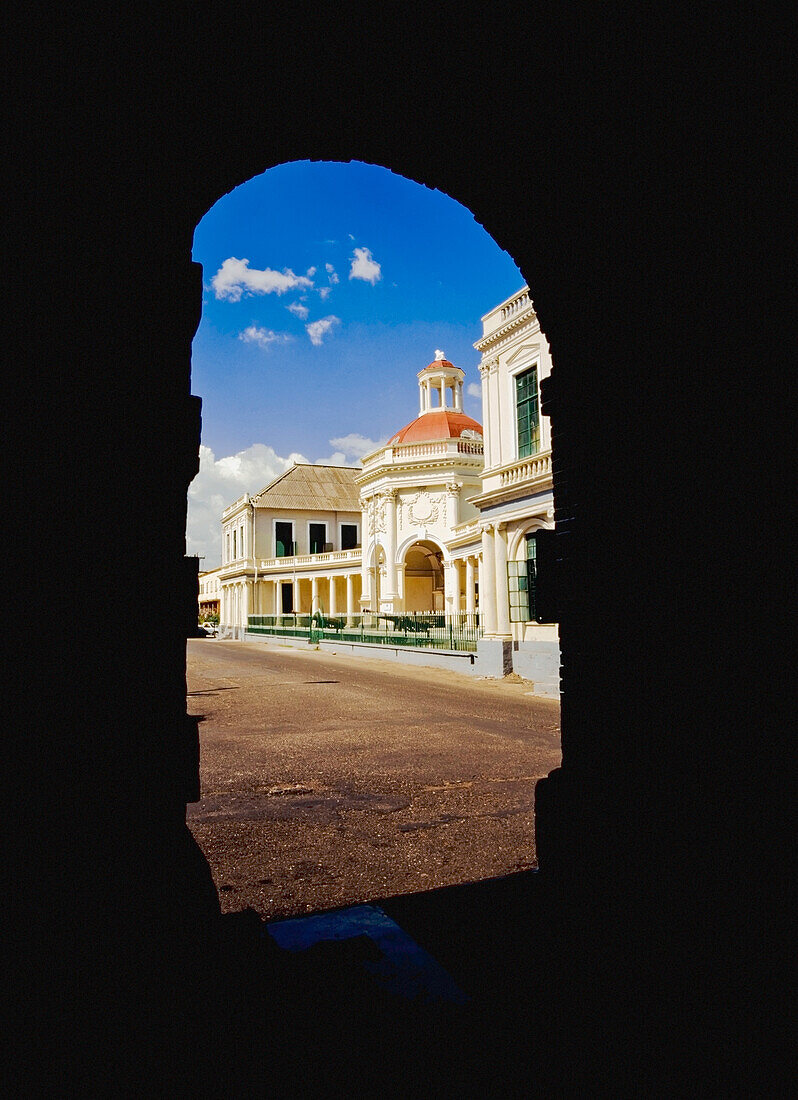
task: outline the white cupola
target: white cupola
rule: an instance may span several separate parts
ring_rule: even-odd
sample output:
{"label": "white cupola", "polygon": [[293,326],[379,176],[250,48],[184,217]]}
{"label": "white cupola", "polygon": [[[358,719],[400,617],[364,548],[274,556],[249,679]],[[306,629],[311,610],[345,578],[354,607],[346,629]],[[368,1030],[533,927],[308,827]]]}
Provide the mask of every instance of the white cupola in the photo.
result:
{"label": "white cupola", "polygon": [[[465,372],[446,359],[444,352],[439,349],[435,353],[435,359],[418,373],[419,385],[419,415],[442,410],[448,410],[459,413],[463,412],[463,386]],[[439,394],[437,403],[434,403],[434,393]]]}

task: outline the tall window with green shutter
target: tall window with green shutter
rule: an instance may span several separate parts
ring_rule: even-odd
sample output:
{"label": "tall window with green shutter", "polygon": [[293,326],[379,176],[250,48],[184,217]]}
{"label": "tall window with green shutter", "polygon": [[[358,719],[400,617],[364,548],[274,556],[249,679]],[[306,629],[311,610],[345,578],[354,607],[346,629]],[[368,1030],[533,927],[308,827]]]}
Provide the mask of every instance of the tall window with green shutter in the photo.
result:
{"label": "tall window with green shutter", "polygon": [[516,396],[518,457],[522,458],[538,452],[540,445],[539,410],[538,403],[537,366],[515,376]]}
{"label": "tall window with green shutter", "polygon": [[507,561],[508,582],[509,614],[510,622],[529,622],[536,619],[536,542],[534,533],[530,533],[525,536],[526,561]]}

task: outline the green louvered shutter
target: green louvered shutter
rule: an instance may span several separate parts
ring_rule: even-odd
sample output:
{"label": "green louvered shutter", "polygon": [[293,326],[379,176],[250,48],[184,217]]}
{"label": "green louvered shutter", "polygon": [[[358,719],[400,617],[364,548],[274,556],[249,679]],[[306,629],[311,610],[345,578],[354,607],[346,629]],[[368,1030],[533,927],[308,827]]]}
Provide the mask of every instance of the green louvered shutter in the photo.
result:
{"label": "green louvered shutter", "polygon": [[537,453],[540,448],[540,438],[537,377],[537,366],[516,376],[516,401],[517,423],[518,457],[522,458]]}

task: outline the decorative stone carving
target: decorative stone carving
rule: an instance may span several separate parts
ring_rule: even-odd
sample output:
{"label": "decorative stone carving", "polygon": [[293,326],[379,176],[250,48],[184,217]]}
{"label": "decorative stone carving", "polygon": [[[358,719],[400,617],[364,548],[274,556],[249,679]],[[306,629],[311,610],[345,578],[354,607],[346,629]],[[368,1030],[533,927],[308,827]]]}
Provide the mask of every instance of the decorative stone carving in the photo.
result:
{"label": "decorative stone carving", "polygon": [[430,494],[423,489],[416,494],[407,498],[408,519],[410,524],[414,526],[422,527],[439,522],[446,522],[446,503],[444,494]]}
{"label": "decorative stone carving", "polygon": [[385,517],[385,503],[384,499],[376,497],[371,497],[368,501],[367,515],[369,534],[374,534],[386,530]]}

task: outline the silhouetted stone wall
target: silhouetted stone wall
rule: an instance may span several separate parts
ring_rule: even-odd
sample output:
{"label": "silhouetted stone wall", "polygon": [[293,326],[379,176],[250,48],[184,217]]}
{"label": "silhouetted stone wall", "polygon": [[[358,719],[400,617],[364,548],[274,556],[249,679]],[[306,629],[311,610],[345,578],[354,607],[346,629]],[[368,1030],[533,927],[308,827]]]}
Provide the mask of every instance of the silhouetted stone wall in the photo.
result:
{"label": "silhouetted stone wall", "polygon": [[[538,846],[543,876],[612,893],[652,915],[681,875],[683,907],[729,848],[720,807],[729,783],[723,726],[689,721],[674,701],[673,649],[676,471],[682,493],[711,492],[692,449],[689,470],[681,458],[690,423],[678,402],[672,338],[677,319],[666,310],[691,247],[672,220],[674,124],[666,110],[668,82],[648,70],[647,35],[587,25],[580,11],[549,33],[519,9],[511,22],[456,23],[430,12],[430,25],[391,20],[377,7],[360,25],[271,6],[256,27],[231,12],[218,26],[193,11],[184,24],[173,10],[97,17],[90,27],[28,22],[21,38],[43,76],[24,88],[16,167],[24,182],[14,226],[25,292],[15,323],[26,338],[8,442],[30,485],[13,505],[25,519],[20,579],[26,614],[14,615],[11,707],[28,749],[18,816],[28,878],[15,896],[49,954],[80,961],[105,993],[144,971],[170,982],[185,991],[189,962],[209,957],[217,910],[207,871],[183,825],[185,802],[197,797],[196,726],[185,714],[186,490],[197,468],[199,402],[190,385],[191,341],[200,317],[202,272],[191,261],[192,234],[199,219],[227,191],[279,162],[306,158],[373,162],[444,192],[465,205],[522,270],[551,346],[554,368],[542,399],[552,422],[556,525],[560,549],[563,765],[538,787]],[[139,592],[147,595],[146,631],[124,625]]]}

